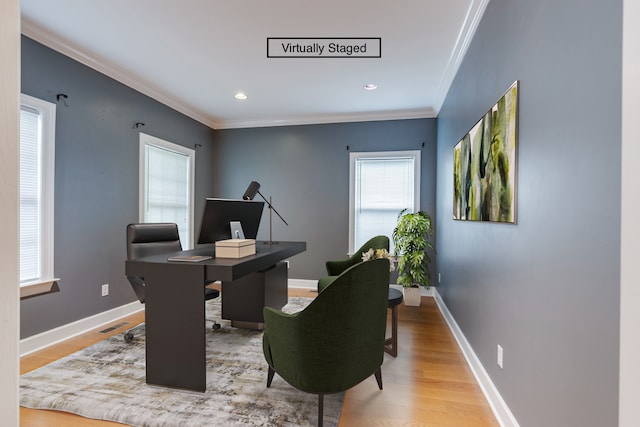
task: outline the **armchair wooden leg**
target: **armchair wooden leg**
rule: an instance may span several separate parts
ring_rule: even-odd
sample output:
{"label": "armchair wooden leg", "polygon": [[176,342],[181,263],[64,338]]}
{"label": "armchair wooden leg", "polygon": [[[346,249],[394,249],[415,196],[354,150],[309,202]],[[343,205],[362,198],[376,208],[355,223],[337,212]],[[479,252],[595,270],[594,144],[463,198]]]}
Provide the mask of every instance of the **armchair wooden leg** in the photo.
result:
{"label": "armchair wooden leg", "polygon": [[381,372],[381,368],[377,368],[379,369],[375,372],[375,377],[378,384],[379,389],[382,390],[383,390],[382,379]]}
{"label": "armchair wooden leg", "polygon": [[323,425],[323,402],[324,394],[321,393],[317,396],[319,396],[318,405],[318,427],[322,427]]}
{"label": "armchair wooden leg", "polygon": [[392,307],[391,335],[391,337],[385,340],[385,346],[384,350],[393,357],[397,357],[397,350],[398,346],[397,341],[397,334],[398,312],[398,306],[396,305]]}
{"label": "armchair wooden leg", "polygon": [[270,366],[269,365],[268,370],[267,387],[268,389],[271,385],[275,372],[275,370]]}

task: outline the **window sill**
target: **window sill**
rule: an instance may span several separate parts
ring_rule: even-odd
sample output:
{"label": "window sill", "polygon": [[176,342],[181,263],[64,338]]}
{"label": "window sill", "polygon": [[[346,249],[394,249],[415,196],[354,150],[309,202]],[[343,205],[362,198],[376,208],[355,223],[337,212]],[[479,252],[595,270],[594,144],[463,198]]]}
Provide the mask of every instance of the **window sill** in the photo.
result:
{"label": "window sill", "polygon": [[60,291],[56,283],[61,279],[57,278],[53,278],[49,279],[41,280],[20,284],[20,298],[22,299],[32,297],[38,295]]}

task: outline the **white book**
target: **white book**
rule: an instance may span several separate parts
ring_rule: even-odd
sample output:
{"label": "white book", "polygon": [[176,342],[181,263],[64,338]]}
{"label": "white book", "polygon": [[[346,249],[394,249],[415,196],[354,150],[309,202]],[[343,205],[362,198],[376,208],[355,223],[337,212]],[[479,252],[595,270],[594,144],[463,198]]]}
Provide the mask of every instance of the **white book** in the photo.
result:
{"label": "white book", "polygon": [[169,257],[167,261],[185,262],[199,262],[207,260],[212,259],[212,256],[198,255],[180,255],[179,256]]}

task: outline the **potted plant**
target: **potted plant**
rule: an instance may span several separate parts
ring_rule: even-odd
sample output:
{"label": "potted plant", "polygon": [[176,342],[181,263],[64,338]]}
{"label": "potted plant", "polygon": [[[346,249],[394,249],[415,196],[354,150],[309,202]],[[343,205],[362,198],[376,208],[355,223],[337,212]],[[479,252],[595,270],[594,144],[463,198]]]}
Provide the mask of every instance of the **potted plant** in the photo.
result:
{"label": "potted plant", "polygon": [[420,286],[430,288],[430,276],[429,265],[431,261],[430,257],[426,250],[434,248],[429,240],[433,233],[433,227],[431,218],[424,210],[412,214],[405,209],[399,213],[397,224],[393,232],[392,237],[395,244],[395,255],[399,256],[398,267],[398,276],[397,283],[403,286],[405,304],[419,306],[420,302]]}

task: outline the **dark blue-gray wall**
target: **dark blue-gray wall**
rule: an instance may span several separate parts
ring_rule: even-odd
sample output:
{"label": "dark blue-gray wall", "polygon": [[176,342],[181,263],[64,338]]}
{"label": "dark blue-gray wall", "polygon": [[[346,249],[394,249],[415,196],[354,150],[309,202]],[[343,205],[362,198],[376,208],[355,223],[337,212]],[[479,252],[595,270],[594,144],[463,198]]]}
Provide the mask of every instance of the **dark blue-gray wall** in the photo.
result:
{"label": "dark blue-gray wall", "polygon": [[[436,138],[436,119],[403,120],[260,128],[219,130],[214,135],[214,179],[216,194],[221,197],[241,197],[251,180],[261,183],[261,192],[267,198],[272,197],[273,205],[290,225],[284,225],[274,214],[273,223],[273,240],[302,240],[307,242],[307,251],[291,258],[289,278],[314,280],[326,274],[324,264],[326,260],[344,258],[348,252],[349,214],[349,151],[421,150],[421,208],[435,216]],[[269,228],[268,211],[265,210],[258,237],[268,238]]]}
{"label": "dark blue-gray wall", "polygon": [[[620,217],[622,1],[611,2],[491,0],[438,117],[437,250],[442,282],[440,294],[521,426],[596,427],[617,425],[618,402]],[[452,166],[454,145],[516,79],[520,81],[517,193],[517,225],[453,221],[451,211],[453,192]],[[496,345],[504,347],[504,370],[496,365]]]}
{"label": "dark blue-gray wall", "polygon": [[[240,197],[251,180],[260,181],[263,195],[273,197],[273,204],[289,223],[288,227],[273,217],[273,240],[302,240],[308,243],[307,251],[291,259],[290,278],[315,280],[324,274],[324,260],[345,257],[348,247],[349,151],[371,151],[417,149],[422,151],[421,207],[435,216],[436,119],[425,119],[227,130],[215,131],[87,67],[28,38],[22,37],[22,92],[57,104],[55,202],[55,275],[60,278],[60,292],[29,298],[21,302],[21,338],[27,337],[136,300],[124,275],[125,226],[138,220],[138,148],[140,131],[191,148],[200,145],[196,151],[195,230],[199,230],[204,198],[209,197]],[[259,238],[268,239],[268,212],[265,208]],[[110,283],[110,296],[101,298],[99,289],[103,283]],[[56,95],[62,93],[69,97],[65,102],[56,102]],[[133,129],[136,122],[146,123],[139,129]]]}
{"label": "dark blue-gray wall", "polygon": [[[196,213],[201,211],[204,199],[212,193],[212,146],[213,130],[69,58],[39,44],[28,38],[22,37],[22,92],[57,104],[55,184],[55,275],[61,279],[59,283],[60,292],[29,298],[21,302],[21,338],[27,337],[137,300],[124,276],[124,261],[126,257],[125,226],[138,220],[138,156],[140,131],[191,148],[201,145],[196,151],[196,180],[195,187]],[[101,286],[110,283],[110,296],[101,298]],[[56,95],[62,93],[69,97],[65,102],[56,102]],[[146,123],[139,129],[133,129],[136,122]],[[199,229],[199,216],[196,214],[196,229]]]}
{"label": "dark blue-gray wall", "polygon": [[[617,424],[619,335],[620,145],[622,0],[612,2],[491,0],[436,122],[431,119],[211,131],[202,125],[130,89],[23,37],[22,58],[22,92],[53,102],[57,93],[69,94],[68,106],[58,103],[56,170],[56,275],[61,277],[60,292],[21,301],[21,337],[28,336],[135,300],[124,277],[124,226],[138,217],[138,133],[132,129],[134,122],[144,122],[146,133],[191,147],[202,143],[197,155],[196,221],[205,196],[239,197],[254,179],[291,226],[274,219],[274,240],[307,240],[308,251],[292,258],[290,277],[313,280],[324,274],[323,261],[344,256],[348,245],[348,151],[422,149],[422,208],[437,216],[437,271],[442,273],[441,295],[521,426],[613,426]],[[520,80],[520,119],[516,225],[452,221],[452,147],[515,80]],[[504,370],[496,367],[496,345],[504,347]],[[100,284],[112,283],[111,297],[100,298]],[[266,210],[259,237],[268,237],[268,219]]]}

